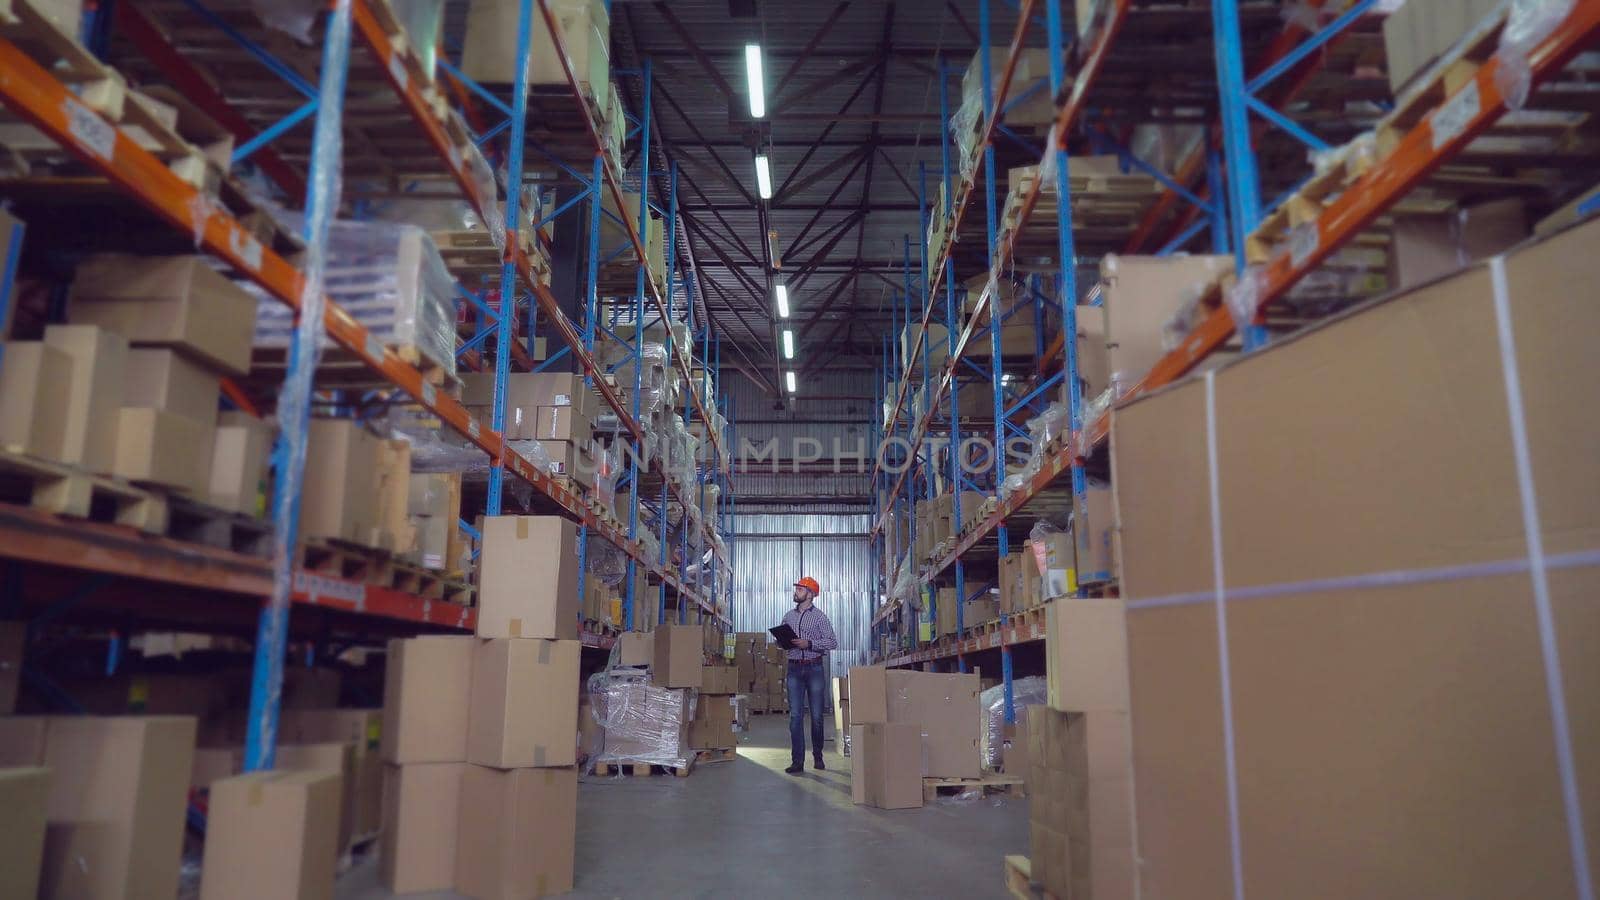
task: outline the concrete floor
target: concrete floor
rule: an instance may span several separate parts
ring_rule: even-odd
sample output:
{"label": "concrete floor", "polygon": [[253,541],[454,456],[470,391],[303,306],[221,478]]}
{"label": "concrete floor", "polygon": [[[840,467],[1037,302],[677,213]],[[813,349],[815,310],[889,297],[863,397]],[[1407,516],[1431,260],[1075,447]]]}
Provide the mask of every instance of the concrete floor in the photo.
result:
{"label": "concrete floor", "polygon": [[[735,760],[698,767],[690,777],[584,778],[580,785],[574,898],[692,898],[845,896],[855,898],[932,897],[1005,898],[1001,862],[1007,853],[1027,853],[1027,800],[1001,795],[966,800],[946,798],[919,810],[884,811],[851,804],[848,760],[830,751],[825,758],[828,770],[790,777],[781,771],[789,762],[787,722],[783,716],[755,716]],[[390,896],[376,885],[376,859],[369,856],[340,880],[340,900],[377,900]]]}

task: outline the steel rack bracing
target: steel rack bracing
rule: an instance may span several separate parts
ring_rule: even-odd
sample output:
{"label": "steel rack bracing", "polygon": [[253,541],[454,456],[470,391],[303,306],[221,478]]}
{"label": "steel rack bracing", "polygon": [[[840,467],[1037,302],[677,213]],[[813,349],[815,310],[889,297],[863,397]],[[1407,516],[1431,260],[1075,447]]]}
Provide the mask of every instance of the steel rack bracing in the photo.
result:
{"label": "steel rack bracing", "polygon": [[[1296,230],[1287,252],[1279,252],[1242,273],[1256,294],[1249,308],[1257,325],[1264,310],[1342,246],[1348,243],[1425,179],[1464,150],[1510,109],[1501,85],[1506,55],[1497,51],[1438,102],[1345,189]],[[965,532],[946,554],[921,570],[922,579],[932,580],[988,539],[1011,517],[1049,490],[1057,479],[1109,439],[1110,409],[1088,422],[1043,463],[1040,471],[1019,489],[998,500],[996,509]],[[1222,287],[1214,284],[1209,301],[1214,307],[1195,329],[1119,399],[1120,403],[1174,382],[1219,349],[1238,332],[1236,320],[1221,296]],[[1525,66],[1534,86],[1554,76],[1574,57],[1600,39],[1600,0],[1575,0],[1564,21],[1528,51]],[[943,659],[1006,643],[1039,638],[1028,629],[1026,634],[1002,625],[997,632],[892,656],[884,664],[903,665]],[[895,612],[886,608],[879,619]]]}
{"label": "steel rack bracing", "polygon": [[[198,246],[226,263],[281,302],[298,310],[304,281],[303,275],[227,212],[205,202],[199,191],[185,182],[112,123],[85,106],[69,89],[9,40],[0,40],[0,100],[173,226],[199,235]],[[575,493],[507,448],[499,433],[484,427],[453,398],[442,394],[417,369],[404,361],[335,304],[327,302],[323,325],[327,335],[393,386],[401,390],[562,508],[567,514],[618,545],[631,558],[686,597],[692,595],[674,571],[661,570],[616,528],[595,516]],[[452,610],[438,611],[420,599],[379,588],[379,592],[396,600],[371,606],[364,600],[349,600],[356,612],[403,618],[421,623],[467,627]],[[168,569],[142,562],[132,553],[122,564],[123,571],[155,578]],[[716,614],[704,598],[692,597],[703,610]],[[455,623],[444,623],[437,617],[447,611],[458,619]]]}

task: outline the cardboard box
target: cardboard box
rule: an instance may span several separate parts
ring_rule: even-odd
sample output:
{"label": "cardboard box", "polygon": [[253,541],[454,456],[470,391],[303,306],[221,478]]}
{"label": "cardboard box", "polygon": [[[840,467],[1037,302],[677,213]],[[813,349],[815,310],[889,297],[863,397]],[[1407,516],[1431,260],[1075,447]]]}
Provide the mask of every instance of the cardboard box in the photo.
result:
{"label": "cardboard box", "polygon": [[619,666],[649,666],[653,663],[655,640],[653,632],[627,631],[618,635],[617,642],[619,649]]}
{"label": "cardboard box", "polygon": [[394,893],[433,891],[445,892],[453,889],[457,844],[457,813],[460,807],[461,787],[468,765],[464,763],[384,765],[383,826],[380,836],[379,878],[383,887]]}
{"label": "cardboard box", "polygon": [[578,593],[577,527],[570,520],[553,516],[501,516],[480,518],[479,527],[483,544],[477,568],[478,598],[477,636],[485,638],[522,638],[577,639]]}
{"label": "cardboard box", "polygon": [[46,832],[47,810],[51,776],[50,770],[41,767],[0,768],[0,833],[5,835],[4,841],[0,841],[0,897],[32,899],[38,895]]}
{"label": "cardboard box", "polygon": [[1498,5],[1494,0],[1460,0],[1452,3],[1415,2],[1402,4],[1385,19],[1383,31],[1388,74],[1391,87],[1397,97],[1414,78],[1426,70],[1461,38],[1479,27]]}
{"label": "cardboard box", "polygon": [[[602,0],[558,0],[549,5],[557,21],[561,44],[586,95],[603,105],[610,91],[609,16]],[[488,83],[512,83],[515,73],[520,4],[511,0],[475,0],[469,5],[462,61],[463,72],[471,79]],[[543,16],[535,15],[526,74],[529,84],[566,86],[568,82],[554,49],[555,45]]]}
{"label": "cardboard box", "polygon": [[119,410],[123,397],[123,381],[127,350],[126,340],[111,331],[89,325],[52,325],[45,328],[44,342],[67,355],[70,359],[71,377],[61,460],[97,473],[110,473],[115,459]]}
{"label": "cardboard box", "polygon": [[230,900],[247,897],[291,897],[312,900],[333,897],[338,858],[342,851],[337,828],[342,787],[338,773],[275,770],[246,774],[218,781],[211,787],[200,895],[203,900]]}
{"label": "cardboard box", "polygon": [[42,765],[44,761],[45,741],[51,716],[0,716],[0,768],[10,768]]}
{"label": "cardboard box", "polygon": [[535,437],[541,440],[567,441],[572,442],[586,441],[592,438],[593,424],[583,409],[569,405],[562,406],[542,406],[536,408]]}
{"label": "cardboard box", "polygon": [[895,670],[873,667],[851,667],[849,673],[852,724],[906,723],[919,725],[922,740],[921,775],[933,777],[977,778],[981,769],[979,738],[981,719],[978,702],[979,682],[977,674],[948,674]]}
{"label": "cardboard box", "polygon": [[215,782],[239,774],[243,767],[243,747],[197,747],[194,752],[191,770],[190,787],[197,789],[207,789]]}
{"label": "cardboard box", "polygon": [[377,832],[381,825],[383,778],[381,755],[381,729],[383,713],[381,708],[368,709],[285,709],[280,712],[278,737],[282,743],[317,743],[344,742],[352,745],[354,773],[354,819],[352,831],[356,838]]}
{"label": "cardboard box", "polygon": [[730,666],[701,666],[700,692],[704,695],[731,695],[739,692],[737,668]]}
{"label": "cardboard box", "polygon": [[500,768],[565,766],[575,764],[580,643],[576,641],[497,639],[480,642],[474,651],[467,758],[470,763]]}
{"label": "cardboard box", "polygon": [[473,653],[477,640],[464,636],[426,636],[409,639],[394,639],[389,642],[385,672],[384,703],[381,730],[381,756],[389,763],[463,762],[467,759],[468,710]]}
{"label": "cardboard box", "polygon": [[922,779],[919,768],[921,736],[916,724],[871,723],[850,725],[852,798],[854,803],[886,809],[920,808],[923,804]]}
{"label": "cardboard box", "polygon": [[256,317],[256,300],[213,267],[204,256],[142,257],[120,254],[102,254],[86,258],[79,264],[68,300],[68,322],[106,327],[134,344],[172,347],[223,374],[248,375]]}
{"label": "cardboard box", "polygon": [[1520,198],[1509,198],[1460,209],[1452,213],[1433,215],[1398,215],[1394,218],[1390,255],[1389,284],[1398,289],[1408,289],[1452,273],[1474,262],[1503,252],[1524,240],[1530,234],[1526,206]]}
{"label": "cardboard box", "polygon": [[1132,767],[1127,714],[1118,712],[1065,713],[1043,706],[1028,707],[1026,734],[1029,746],[1031,878],[1056,896],[1084,896],[1114,900],[1131,900],[1138,895],[1134,847]]}
{"label": "cardboard box", "polygon": [[1122,600],[1070,598],[1047,605],[1046,660],[1049,706],[1062,711],[1116,710],[1127,711],[1129,702],[1127,677],[1128,665],[1125,611]]}
{"label": "cardboard box", "polygon": [[355,745],[349,742],[335,741],[319,743],[280,743],[276,748],[275,767],[284,771],[323,772],[336,774],[339,778],[338,796],[337,843],[341,853],[349,846],[355,834],[354,829],[357,809]]}
{"label": "cardboard box", "polygon": [[66,352],[42,342],[7,341],[4,345],[0,370],[0,442],[0,446],[48,460],[63,459],[70,408],[73,368],[72,359]]}
{"label": "cardboard box", "polygon": [[725,695],[711,695],[701,694],[696,703],[694,715],[690,722],[688,732],[690,749],[729,749],[738,745],[733,729],[734,712],[730,697]]}
{"label": "cardboard box", "polygon": [[168,349],[134,347],[129,350],[126,358],[123,406],[157,409],[203,423],[212,423],[216,420],[219,391],[218,377],[200,365]]}
{"label": "cardboard box", "polygon": [[285,667],[281,706],[285,709],[330,709],[338,707],[342,683],[342,670],[321,666],[294,665]]}
{"label": "cardboard box", "polygon": [[214,450],[215,426],[152,408],[123,408],[118,412],[113,475],[133,481],[150,483],[172,488],[194,497],[205,497],[211,484],[210,467]]}
{"label": "cardboard box", "polygon": [[301,503],[300,531],[303,538],[335,539],[370,545],[377,525],[377,484],[375,466],[378,440],[354,421],[339,419],[312,419],[309,424],[306,462]]}
{"label": "cardboard box", "polygon": [[[570,406],[579,414],[592,420],[597,410],[597,396],[585,386],[582,374],[570,373],[512,373],[508,376],[505,392],[506,414],[506,436],[510,439],[536,439],[537,410],[541,407]],[[464,373],[461,403],[470,408],[480,408],[487,414],[492,403],[494,381],[492,373]]]}
{"label": "cardboard box", "polygon": [[1027,541],[1025,545],[1025,564],[1033,566],[1039,574],[1038,599],[1045,601],[1072,596],[1077,590],[1076,548],[1073,534],[1065,532],[1055,532]]}
{"label": "cardboard box", "polygon": [[1163,257],[1106,255],[1100,265],[1106,349],[1107,382],[1118,395],[1139,380],[1165,355],[1164,332],[1167,323],[1186,305],[1205,293],[1209,285],[1222,276],[1234,273],[1235,263],[1232,256],[1210,255]]}
{"label": "cardboard box", "polygon": [[1600,185],[1595,185],[1583,191],[1561,208],[1535,223],[1533,229],[1535,236],[1546,237],[1569,226],[1582,221],[1600,212]]}
{"label": "cardboard box", "polygon": [[1078,568],[1077,579],[1082,584],[1104,583],[1113,579],[1115,572],[1115,544],[1116,526],[1114,497],[1110,488],[1101,485],[1089,484],[1082,499],[1074,499],[1073,530]]}
{"label": "cardboard box", "polygon": [[[1230,600],[1226,607],[1240,825],[1247,897],[1296,896],[1309,884],[1335,884],[1348,897],[1569,896],[1573,874],[1531,578],[1519,572]],[[1526,558],[1527,548],[1490,268],[1482,264],[1408,293],[1379,301],[1225,367],[1212,376],[1225,586],[1271,586],[1411,570],[1453,570]],[[1227,801],[1208,461],[1205,383],[1186,382],[1117,410],[1111,443],[1118,508],[1121,588],[1127,601],[1141,882],[1145,896],[1231,895],[1228,831],[1217,823]],[[1504,285],[1545,553],[1591,552],[1600,529],[1600,422],[1585,413],[1600,386],[1590,335],[1600,328],[1600,309],[1577,286],[1600,280],[1600,223],[1590,222],[1512,251],[1504,260]],[[1600,659],[1585,650],[1600,636],[1594,568],[1550,570],[1550,601],[1577,773],[1600,771]],[[1206,598],[1199,603],[1149,603],[1192,592]]]}
{"label": "cardboard box", "polygon": [[1084,400],[1088,401],[1097,397],[1110,386],[1110,365],[1107,353],[1106,320],[1105,306],[1080,306],[1076,307],[1077,346],[1079,379]]}
{"label": "cardboard box", "polygon": [[657,686],[673,688],[701,688],[702,638],[699,625],[660,624],[654,630],[654,642],[652,666],[653,681]]}
{"label": "cardboard box", "polygon": [[0,715],[9,715],[14,712],[20,684],[20,676],[24,660],[27,629],[26,623],[15,621],[0,621]]}
{"label": "cardboard box", "polygon": [[498,769],[470,765],[463,777],[459,804],[455,890],[470,897],[497,900],[554,895],[572,890],[574,874],[577,785],[576,768]]}
{"label": "cardboard box", "polygon": [[421,566],[439,572],[445,569],[451,540],[451,535],[459,529],[459,520],[452,518],[428,517],[411,519],[411,523],[415,533],[415,556]]}
{"label": "cardboard box", "polygon": [[52,770],[44,866],[41,877],[41,898],[81,899],[163,897],[176,895],[196,723],[191,717],[105,717],[65,716],[47,718],[41,764]]}
{"label": "cardboard box", "polygon": [[244,421],[238,418],[225,418],[214,431],[207,502],[220,508],[259,518],[264,514],[265,497],[270,496],[268,466],[275,434],[273,429],[258,420]]}

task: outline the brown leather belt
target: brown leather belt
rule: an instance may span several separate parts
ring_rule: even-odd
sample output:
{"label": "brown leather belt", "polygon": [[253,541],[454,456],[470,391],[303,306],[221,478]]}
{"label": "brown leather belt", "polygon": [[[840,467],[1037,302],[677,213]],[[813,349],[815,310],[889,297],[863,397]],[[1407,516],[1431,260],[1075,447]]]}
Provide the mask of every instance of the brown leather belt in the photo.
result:
{"label": "brown leather belt", "polygon": [[821,656],[813,659],[788,659],[787,662],[791,665],[797,665],[808,666],[820,664],[822,660]]}

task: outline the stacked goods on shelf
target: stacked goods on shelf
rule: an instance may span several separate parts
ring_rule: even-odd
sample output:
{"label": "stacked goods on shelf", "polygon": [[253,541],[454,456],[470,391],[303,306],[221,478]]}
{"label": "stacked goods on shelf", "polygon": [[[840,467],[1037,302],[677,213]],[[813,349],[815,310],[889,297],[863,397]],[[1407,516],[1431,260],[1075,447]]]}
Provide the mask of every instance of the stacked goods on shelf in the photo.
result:
{"label": "stacked goods on shelf", "polygon": [[[962,625],[967,629],[997,620],[1000,611],[999,602],[988,590],[966,600],[965,608],[957,612],[961,599],[955,587],[941,587],[935,598],[935,621],[937,634],[941,636],[960,634]],[[972,582],[968,581],[970,591]]]}
{"label": "stacked goods on shelf", "polygon": [[[408,363],[454,376],[456,335],[455,284],[434,241],[426,231],[414,225],[380,222],[335,222],[329,232],[326,282],[328,297],[385,346],[394,349]],[[255,347],[278,349],[288,348],[294,328],[294,310],[256,288],[251,288],[257,297]]]}
{"label": "stacked goods on shelf", "polygon": [[[610,22],[604,0],[553,0],[548,4],[557,22],[558,36],[584,97],[600,109],[610,95]],[[469,79],[488,84],[512,84],[519,62],[516,57],[521,5],[517,0],[472,0],[468,8],[461,69]],[[535,8],[525,74],[529,86],[568,86],[568,81],[545,18]]]}
{"label": "stacked goods on shelf", "polygon": [[[1189,380],[1118,410],[1112,428],[1122,593],[1127,603],[1141,875],[1147,893],[1291,895],[1314,883],[1337,883],[1348,896],[1571,896],[1574,882],[1571,842],[1570,817],[1594,817],[1593,796],[1572,785],[1600,767],[1593,644],[1597,637],[1595,549],[1600,432],[1587,410],[1600,387],[1591,340],[1600,322],[1585,286],[1600,280],[1600,223],[1588,222],[1420,288],[1366,305],[1201,379]],[[1217,819],[1236,796],[1238,848]],[[1234,851],[1250,859],[1242,885],[1231,884],[1228,860]],[[1228,734],[1236,735],[1232,767],[1224,764]],[[1182,760],[1154,751],[1182,743]],[[1552,727],[1558,713],[1571,717],[1570,731]]]}
{"label": "stacked goods on shelf", "polygon": [[[568,373],[510,373],[505,384],[505,418],[502,433],[515,449],[537,466],[553,475],[586,488],[594,488],[599,465],[593,435],[598,399],[585,385],[583,375]],[[463,377],[462,404],[483,421],[491,421],[494,386],[493,373],[469,373]]]}
{"label": "stacked goods on shelf", "polygon": [[923,777],[977,778],[981,772],[979,745],[981,717],[978,704],[979,682],[977,674],[940,674],[872,667],[852,667],[848,673],[852,728],[880,723],[916,725],[921,741],[909,747],[909,755],[893,757],[893,766],[909,768]]}
{"label": "stacked goods on shelf", "polygon": [[775,643],[765,645],[764,654],[764,675],[758,678],[757,686],[751,691],[754,696],[758,691],[765,699],[755,698],[754,702],[767,712],[779,713],[788,711],[787,682],[787,652]]}
{"label": "stacked goods on shelf", "polygon": [[1437,59],[1448,56],[1451,48],[1465,37],[1490,26],[1489,17],[1505,5],[1495,0],[1465,0],[1448,4],[1403,3],[1385,19],[1383,28],[1385,53],[1390,85],[1395,96],[1400,96],[1415,77],[1430,69]]}
{"label": "stacked goods on shelf", "polygon": [[757,693],[764,693],[754,690],[758,679],[764,679],[765,647],[768,635],[764,632],[738,632],[733,635],[734,643],[734,654],[733,663],[737,670],[738,684],[737,692],[752,695],[752,702],[755,703]]}
{"label": "stacked goods on shelf", "polygon": [[1135,897],[1132,762],[1130,747],[1128,664],[1125,610],[1120,600],[1063,599],[1047,606],[1045,703],[1028,706],[1025,757],[1029,767],[1031,860],[1033,879],[1058,896]]}
{"label": "stacked goods on shelf", "polygon": [[1000,614],[1010,615],[1035,606],[1041,603],[1042,581],[1035,554],[1026,546],[999,559],[998,594],[998,610]]}
{"label": "stacked goods on shelf", "polygon": [[[636,258],[631,249],[631,240],[621,223],[625,221],[635,223],[635,231],[639,219],[640,195],[635,191],[622,190],[622,207],[618,208],[612,191],[604,190],[602,194],[602,241],[605,248],[610,249],[621,246],[630,247],[620,258],[630,264],[625,267],[627,284],[630,291],[635,281],[634,267]],[[665,231],[661,217],[653,209],[648,211],[648,220],[643,241],[650,270],[656,278],[659,287],[665,274],[664,250],[665,244]],[[686,327],[675,342],[679,348],[688,346]]]}
{"label": "stacked goods on shelf", "polygon": [[[977,322],[986,329],[974,335],[965,347],[964,358],[989,360],[993,355],[992,337],[986,326],[991,322],[993,310],[999,312],[1001,324],[1001,352],[1004,359],[1032,359],[1038,352],[1038,335],[1045,330],[1043,322],[1039,321],[1034,303],[1019,303],[1015,286],[1007,279],[994,280],[992,289],[987,274],[974,277],[965,283],[966,295],[963,310],[963,326],[986,289],[992,290],[990,304]],[[991,382],[982,379],[971,397],[964,395],[960,398],[962,415],[993,418]]]}
{"label": "stacked goods on shelf", "polygon": [[[617,590],[593,574],[585,573],[583,577],[584,590],[582,619],[610,627],[622,628],[622,602]],[[640,624],[636,621],[636,632]]]}
{"label": "stacked goods on shelf", "polygon": [[[38,775],[29,776],[27,789],[16,783],[18,807],[5,803],[7,859],[18,864],[0,866],[0,885],[38,883],[38,897],[96,900],[134,896],[171,896],[178,892],[189,775],[196,734],[196,720],[186,716],[18,716],[0,718],[0,766],[48,770],[48,790],[42,809],[48,834],[41,868],[27,868],[40,858],[26,849],[35,825],[10,830],[10,822],[36,822],[40,814]],[[35,894],[6,892],[6,896],[31,896]]]}
{"label": "stacked goods on shelf", "polygon": [[689,746],[694,750],[713,749],[730,749],[735,747],[733,695],[737,693],[738,672],[733,666],[704,666],[694,716],[689,725]]}
{"label": "stacked goods on shelf", "polygon": [[983,718],[980,745],[985,771],[1003,771],[1026,778],[1026,726],[1028,708],[1046,703],[1048,699],[1047,678],[1039,676],[1030,676],[1015,679],[1012,683],[1010,693],[1015,722],[1005,722],[1006,697],[1007,691],[1004,682],[985,687],[979,697]]}
{"label": "stacked goods on shelf", "polygon": [[418,534],[406,516],[411,492],[410,447],[404,440],[378,438],[354,421],[345,419],[312,419],[309,426],[300,520],[301,536],[307,540],[334,540],[402,554],[415,553]]}
{"label": "stacked goods on shelf", "polygon": [[[1055,120],[1055,104],[1049,88],[1049,55],[1045,49],[1029,48],[1020,50],[1004,105],[996,104],[993,113],[1011,129],[1020,132],[1048,129]],[[984,90],[983,65],[984,49],[980,48],[974,55],[962,78],[962,97],[960,106],[952,117],[950,129],[956,140],[963,178],[970,174],[976,162],[974,151],[984,122]],[[1002,75],[1009,59],[1009,47],[995,46],[988,50],[991,96],[998,93]]]}
{"label": "stacked goods on shelf", "polygon": [[1485,259],[1510,249],[1529,235],[1527,210],[1522,198],[1508,198],[1437,213],[1407,213],[1394,215],[1389,254],[1388,284],[1395,289],[1409,289],[1452,273],[1475,261]]}
{"label": "stacked goods on shelf", "polygon": [[[580,644],[575,640],[577,577],[574,525],[556,517],[492,517],[482,520],[481,606],[476,638],[430,637],[392,641],[385,688],[384,757],[388,763],[382,871],[385,885],[394,891],[451,890],[479,897],[558,893],[572,886],[575,842]],[[440,809],[454,809],[454,816],[439,816]]]}
{"label": "stacked goods on shelf", "polygon": [[[457,473],[413,473],[409,476],[406,510],[410,529],[415,536],[413,558],[424,568],[453,573],[464,573],[471,568],[470,545],[459,539],[461,507],[461,476]],[[460,556],[461,547],[467,547],[466,559]]]}

